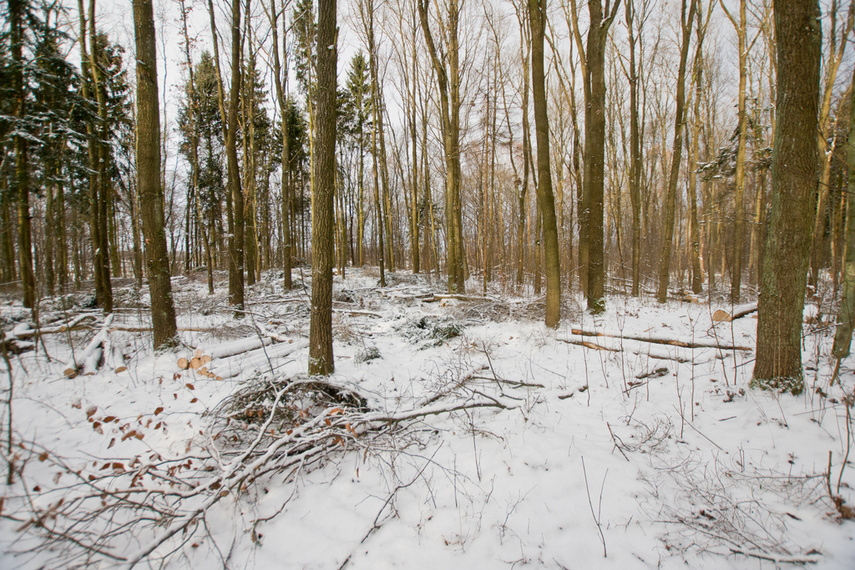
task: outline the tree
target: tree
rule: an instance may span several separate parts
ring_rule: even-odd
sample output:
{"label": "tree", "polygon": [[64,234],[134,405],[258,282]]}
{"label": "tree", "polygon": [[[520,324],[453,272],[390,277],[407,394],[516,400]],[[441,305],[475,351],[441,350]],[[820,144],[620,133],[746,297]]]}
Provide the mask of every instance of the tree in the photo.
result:
{"label": "tree", "polygon": [[[293,242],[291,228],[293,201],[293,189],[290,162],[291,153],[287,114],[290,100],[288,96],[288,66],[286,33],[287,27],[284,6],[282,11],[278,10],[276,0],[271,0],[270,10],[268,14],[272,34],[273,48],[274,83],[276,91],[277,100],[282,118],[281,134],[282,138],[282,148],[281,161],[282,177],[281,181],[282,189],[281,205],[282,215],[283,283],[284,290],[290,290],[292,286],[292,268]],[[282,18],[282,56],[280,59],[279,42],[279,29],[280,11]]]}
{"label": "tree", "polygon": [[25,21],[28,7],[24,0],[8,0],[8,12],[10,32],[12,79],[13,86],[15,133],[14,137],[15,159],[15,180],[18,211],[18,245],[20,272],[23,289],[23,305],[28,308],[36,308],[35,276],[33,268],[31,221],[30,214],[30,186],[29,139],[25,136],[26,128],[28,92],[25,83],[25,66],[23,48],[25,41]]}
{"label": "tree", "polygon": [[236,308],[235,317],[243,316],[244,296],[244,200],[237,154],[237,136],[242,80],[241,57],[241,35],[240,31],[241,11],[241,0],[232,0],[231,44],[231,82],[227,120],[226,144],[228,187],[233,206],[233,224],[229,238],[229,303]]}
{"label": "tree", "polygon": [[697,0],[691,0],[687,16],[686,0],[682,0],[681,9],[681,29],[682,35],[680,57],[677,79],[674,137],[665,208],[665,229],[663,239],[663,248],[660,264],[659,278],[657,298],[660,303],[665,303],[667,299],[676,210],[676,198],[682,154],[685,120],[685,78],[690,40],[697,7]]}
{"label": "tree", "polygon": [[583,218],[581,240],[586,244],[587,258],[587,284],[586,293],[588,309],[594,313],[602,313],[605,309],[604,209],[605,145],[605,49],[609,29],[615,17],[621,0],[615,0],[614,6],[607,0],[604,7],[601,0],[588,0],[589,25],[586,46],[583,52],[576,14],[576,0],[570,0],[573,14],[574,34],[583,62],[585,104],[585,116],[584,187],[580,214]]}
{"label": "tree", "polygon": [[151,0],[133,0],[136,51],[137,105],[137,161],[143,232],[145,236],[147,269],[151,302],[153,341],[155,349],[171,345],[175,340],[177,331],[170,279],[169,264],[164,227],[163,194],[160,173],[160,119],[158,93],[158,79],[156,61],[156,40]]}
{"label": "tree", "polygon": [[545,83],[544,60],[544,39],[546,24],[546,0],[529,0],[529,21],[531,29],[531,47],[533,99],[537,145],[537,162],[538,174],[537,197],[538,207],[542,218],[545,249],[547,285],[545,322],[547,327],[556,328],[560,321],[560,273],[558,235],[551,175],[549,145],[549,124]]}
{"label": "tree", "polygon": [[[352,58],[346,85],[348,96],[349,114],[352,119],[350,128],[357,147],[358,159],[357,188],[358,195],[356,200],[357,214],[357,265],[362,266],[364,262],[364,231],[365,227],[364,208],[364,156],[367,143],[367,131],[373,128],[372,115],[373,117],[370,81],[370,73],[366,59],[362,51],[358,51]],[[382,233],[382,226],[377,230]]]}
{"label": "tree", "polygon": [[442,35],[447,39],[441,56],[433,37],[428,19],[429,0],[417,0],[421,26],[427,45],[439,88],[441,125],[446,172],[447,259],[448,287],[450,292],[465,293],[464,250],[462,231],[462,207],[460,199],[461,168],[460,155],[460,142],[461,74],[459,58],[460,54],[458,33],[460,10],[458,0],[450,0],[447,4],[447,19]]}
{"label": "tree", "polygon": [[[199,106],[199,98],[196,91],[196,79],[191,54],[191,41],[189,36],[187,20],[188,12],[184,0],[180,0],[184,56],[189,76],[185,89],[187,100],[185,107],[181,110],[180,115],[184,120],[180,121],[180,128],[185,136],[185,149],[189,147],[189,157],[191,165],[191,179],[190,188],[193,193],[192,197],[188,194],[187,214],[188,220],[187,228],[189,233],[191,207],[194,211],[197,224],[202,235],[206,259],[208,291],[209,295],[214,295],[213,266],[213,258],[210,232],[202,218],[202,205],[200,182],[200,164],[199,151],[201,127],[198,115]],[[191,203],[196,206],[193,209]],[[189,246],[187,253],[189,258]]]}
{"label": "tree", "polygon": [[335,188],[336,95],[337,91],[336,77],[337,55],[336,0],[319,0],[319,15],[317,39],[317,115],[315,177],[316,185],[312,218],[312,283],[310,324],[309,375],[328,375],[334,371],[332,336],[332,269],[334,261],[333,254],[333,200]]}
{"label": "tree", "polygon": [[852,90],[855,85],[855,70],[853,70],[853,76],[850,86],[848,143],[847,141],[848,192],[845,233],[846,238],[846,251],[843,275],[843,289],[837,321],[833,350],[834,357],[841,359],[849,355],[852,336],[855,328],[855,198],[855,138],[855,94]]}
{"label": "tree", "polygon": [[738,303],[741,295],[741,286],[744,233],[744,204],[746,149],[748,133],[746,102],[747,64],[748,56],[747,41],[746,0],[740,0],[739,9],[739,21],[730,13],[724,3],[720,0],[722,8],[736,31],[738,40],[739,79],[737,117],[738,121],[737,134],[738,140],[737,145],[734,198],[734,213],[733,256],[731,274],[731,303]]}
{"label": "tree", "polygon": [[772,201],[763,259],[758,316],[756,357],[752,386],[799,393],[804,389],[801,355],[801,334],[812,225],[816,201],[818,166],[818,150],[815,138],[804,134],[818,132],[819,86],[822,38],[819,4],[817,0],[775,0],[774,12],[777,52],[777,74],[776,121],[772,165]]}

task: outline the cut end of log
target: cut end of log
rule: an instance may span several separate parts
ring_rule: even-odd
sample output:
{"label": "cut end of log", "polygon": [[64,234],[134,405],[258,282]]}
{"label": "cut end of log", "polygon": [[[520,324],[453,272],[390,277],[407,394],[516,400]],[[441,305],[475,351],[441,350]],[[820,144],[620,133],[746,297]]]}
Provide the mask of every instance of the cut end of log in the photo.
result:
{"label": "cut end of log", "polygon": [[194,357],[197,358],[201,358],[203,354],[201,349],[196,349],[194,353]]}
{"label": "cut end of log", "polygon": [[202,362],[200,358],[196,357],[195,357],[193,358],[192,358],[189,364],[190,368],[194,369],[195,370],[199,369],[202,365]]}
{"label": "cut end of log", "polygon": [[189,365],[189,363],[187,359],[183,357],[182,357],[178,359],[177,364],[180,369],[184,370],[188,369]]}
{"label": "cut end of log", "polygon": [[732,319],[729,313],[721,309],[717,309],[713,314],[712,317],[713,322],[730,322]]}
{"label": "cut end of log", "polygon": [[200,358],[201,364],[205,365],[211,362],[212,358],[210,355],[202,355]]}

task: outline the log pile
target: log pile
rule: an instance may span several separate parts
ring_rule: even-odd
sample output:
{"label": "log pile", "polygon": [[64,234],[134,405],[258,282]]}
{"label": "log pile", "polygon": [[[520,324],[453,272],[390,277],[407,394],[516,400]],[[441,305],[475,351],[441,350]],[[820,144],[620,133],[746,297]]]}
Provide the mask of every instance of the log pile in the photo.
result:
{"label": "log pile", "polygon": [[90,341],[82,352],[74,352],[64,368],[63,373],[66,377],[73,378],[79,375],[94,375],[101,367],[106,365],[117,373],[126,372],[125,357],[120,348],[113,341],[110,334],[113,314],[109,314],[105,320],[102,327]]}

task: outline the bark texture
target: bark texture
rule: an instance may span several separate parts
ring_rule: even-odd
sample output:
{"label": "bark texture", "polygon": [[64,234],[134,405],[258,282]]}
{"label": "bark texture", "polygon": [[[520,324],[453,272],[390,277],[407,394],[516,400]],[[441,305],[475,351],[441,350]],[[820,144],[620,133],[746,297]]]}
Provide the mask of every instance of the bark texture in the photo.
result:
{"label": "bark texture", "polygon": [[156,43],[152,4],[151,0],[134,0],[133,5],[135,29],[138,131],[137,136],[137,163],[141,201],[141,211],[152,314],[153,342],[155,349],[170,345],[175,341],[177,329],[170,279],[169,263],[164,226],[164,206],[160,172],[160,119],[157,80],[156,53]]}
{"label": "bark texture", "polygon": [[560,321],[560,270],[558,237],[554,198],[551,178],[549,140],[549,125],[545,84],[544,57],[545,14],[546,0],[529,0],[529,21],[531,28],[531,45],[533,97],[537,146],[537,163],[538,175],[537,200],[542,222],[545,257],[545,269],[547,281],[545,323],[549,327],[556,328]]}
{"label": "bark texture", "polygon": [[315,174],[315,188],[314,209],[312,217],[312,281],[310,330],[309,375],[328,375],[334,371],[332,336],[332,270],[334,261],[333,244],[333,202],[335,187],[336,96],[337,33],[336,26],[336,0],[319,0],[317,46],[317,104]]}
{"label": "bark texture", "polygon": [[800,393],[804,388],[801,354],[802,317],[818,177],[818,150],[815,138],[805,133],[815,133],[818,127],[819,87],[822,36],[818,0],[775,0],[774,15],[777,43],[777,67],[778,87],[776,100],[777,118],[773,149],[771,210],[764,254],[760,288],[756,358],[752,386]]}

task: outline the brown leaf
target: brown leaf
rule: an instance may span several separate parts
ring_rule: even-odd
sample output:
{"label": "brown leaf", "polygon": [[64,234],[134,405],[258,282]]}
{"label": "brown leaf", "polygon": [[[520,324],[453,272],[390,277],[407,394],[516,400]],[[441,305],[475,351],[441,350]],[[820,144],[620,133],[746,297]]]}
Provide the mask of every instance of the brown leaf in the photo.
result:
{"label": "brown leaf", "polygon": [[155,408],[154,415],[156,416],[160,414],[164,409],[162,406]]}
{"label": "brown leaf", "polygon": [[112,438],[108,446],[108,450],[109,449],[115,445],[116,441],[116,439],[114,438]]}
{"label": "brown leaf", "polygon": [[39,456],[39,461],[42,462],[46,461],[48,459],[49,455],[47,451],[43,451]]}

